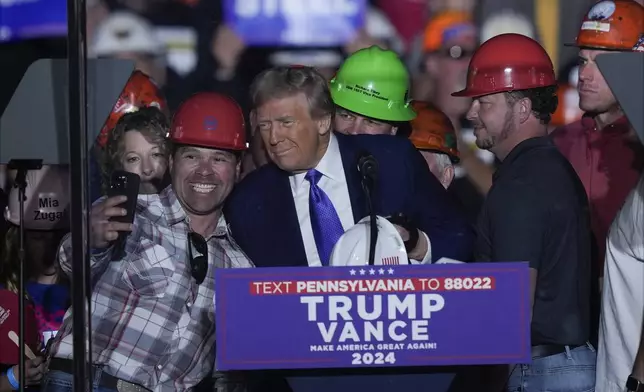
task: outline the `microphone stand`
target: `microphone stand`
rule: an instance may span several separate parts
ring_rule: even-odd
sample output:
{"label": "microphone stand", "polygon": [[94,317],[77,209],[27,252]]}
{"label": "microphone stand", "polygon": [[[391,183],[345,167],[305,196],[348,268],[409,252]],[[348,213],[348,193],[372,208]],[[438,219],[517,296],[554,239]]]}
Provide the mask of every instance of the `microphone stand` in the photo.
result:
{"label": "microphone stand", "polygon": [[362,180],[362,184],[363,190],[365,194],[367,205],[367,211],[370,217],[370,232],[369,253],[368,260],[370,266],[373,266],[375,261],[375,251],[377,242],[378,232],[377,219],[373,205],[373,201],[372,197],[374,187],[374,183],[373,179],[368,176],[364,176]]}
{"label": "microphone stand", "polygon": [[29,170],[38,170],[42,168],[42,160],[18,159],[9,161],[8,170],[18,170],[14,182],[14,187],[18,189],[19,207],[19,275],[18,290],[19,312],[19,360],[18,364],[19,370],[19,392],[25,391],[25,366],[24,362],[25,354],[25,327],[24,322],[25,316],[24,312],[25,300],[25,287],[24,264],[25,260],[24,225],[24,205],[27,182],[26,175]]}

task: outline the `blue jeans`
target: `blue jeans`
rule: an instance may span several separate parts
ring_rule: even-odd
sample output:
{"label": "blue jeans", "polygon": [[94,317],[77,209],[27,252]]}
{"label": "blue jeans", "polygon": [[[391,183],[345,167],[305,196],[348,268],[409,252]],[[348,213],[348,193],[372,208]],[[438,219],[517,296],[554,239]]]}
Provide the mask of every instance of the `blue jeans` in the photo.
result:
{"label": "blue jeans", "polygon": [[593,392],[595,388],[595,376],[596,352],[593,346],[589,343],[573,349],[567,347],[565,352],[545,357],[533,358],[532,364],[516,365],[510,376],[507,388],[507,392]]}
{"label": "blue jeans", "polygon": [[[41,385],[41,392],[73,392],[73,375],[71,374],[59,371],[48,371],[43,378]],[[98,385],[102,371],[98,367],[95,371],[95,376],[93,380],[93,392],[118,392],[114,389],[99,387]]]}

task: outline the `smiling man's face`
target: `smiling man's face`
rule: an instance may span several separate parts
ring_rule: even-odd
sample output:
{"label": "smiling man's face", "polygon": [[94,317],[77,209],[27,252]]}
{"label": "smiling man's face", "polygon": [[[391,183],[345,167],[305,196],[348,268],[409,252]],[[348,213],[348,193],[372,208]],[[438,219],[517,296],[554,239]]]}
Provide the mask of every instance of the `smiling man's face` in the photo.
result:
{"label": "smiling man's face", "polygon": [[314,167],[321,158],[326,150],[330,129],[330,117],[319,119],[312,118],[308,101],[303,93],[281,98],[276,98],[268,101],[256,109],[257,121],[257,126],[270,158],[277,166],[286,171],[293,173],[303,172]]}
{"label": "smiling man's face", "polygon": [[219,210],[232,190],[240,174],[240,161],[234,153],[223,150],[189,146],[181,146],[176,151],[170,162],[173,189],[182,205],[189,214],[198,215],[207,215]]}

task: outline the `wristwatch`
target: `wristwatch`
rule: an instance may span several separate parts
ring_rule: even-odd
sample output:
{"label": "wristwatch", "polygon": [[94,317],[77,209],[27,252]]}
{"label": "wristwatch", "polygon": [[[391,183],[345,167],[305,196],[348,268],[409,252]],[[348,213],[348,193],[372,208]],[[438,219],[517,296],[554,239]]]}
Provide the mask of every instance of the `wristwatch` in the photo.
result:
{"label": "wristwatch", "polygon": [[626,388],[627,392],[644,392],[644,383],[641,382],[637,379],[632,376],[628,376],[626,384]]}

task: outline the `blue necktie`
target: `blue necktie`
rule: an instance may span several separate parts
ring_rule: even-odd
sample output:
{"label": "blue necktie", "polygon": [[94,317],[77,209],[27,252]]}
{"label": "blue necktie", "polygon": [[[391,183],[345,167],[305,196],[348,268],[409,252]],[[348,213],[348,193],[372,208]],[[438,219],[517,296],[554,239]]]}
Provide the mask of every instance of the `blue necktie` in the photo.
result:
{"label": "blue necktie", "polygon": [[312,229],[320,259],[323,266],[328,266],[331,253],[335,244],[344,232],[343,228],[337,213],[331,201],[325,192],[317,185],[322,175],[322,174],[313,168],[306,173],[305,179],[310,182],[309,207],[311,219]]}

